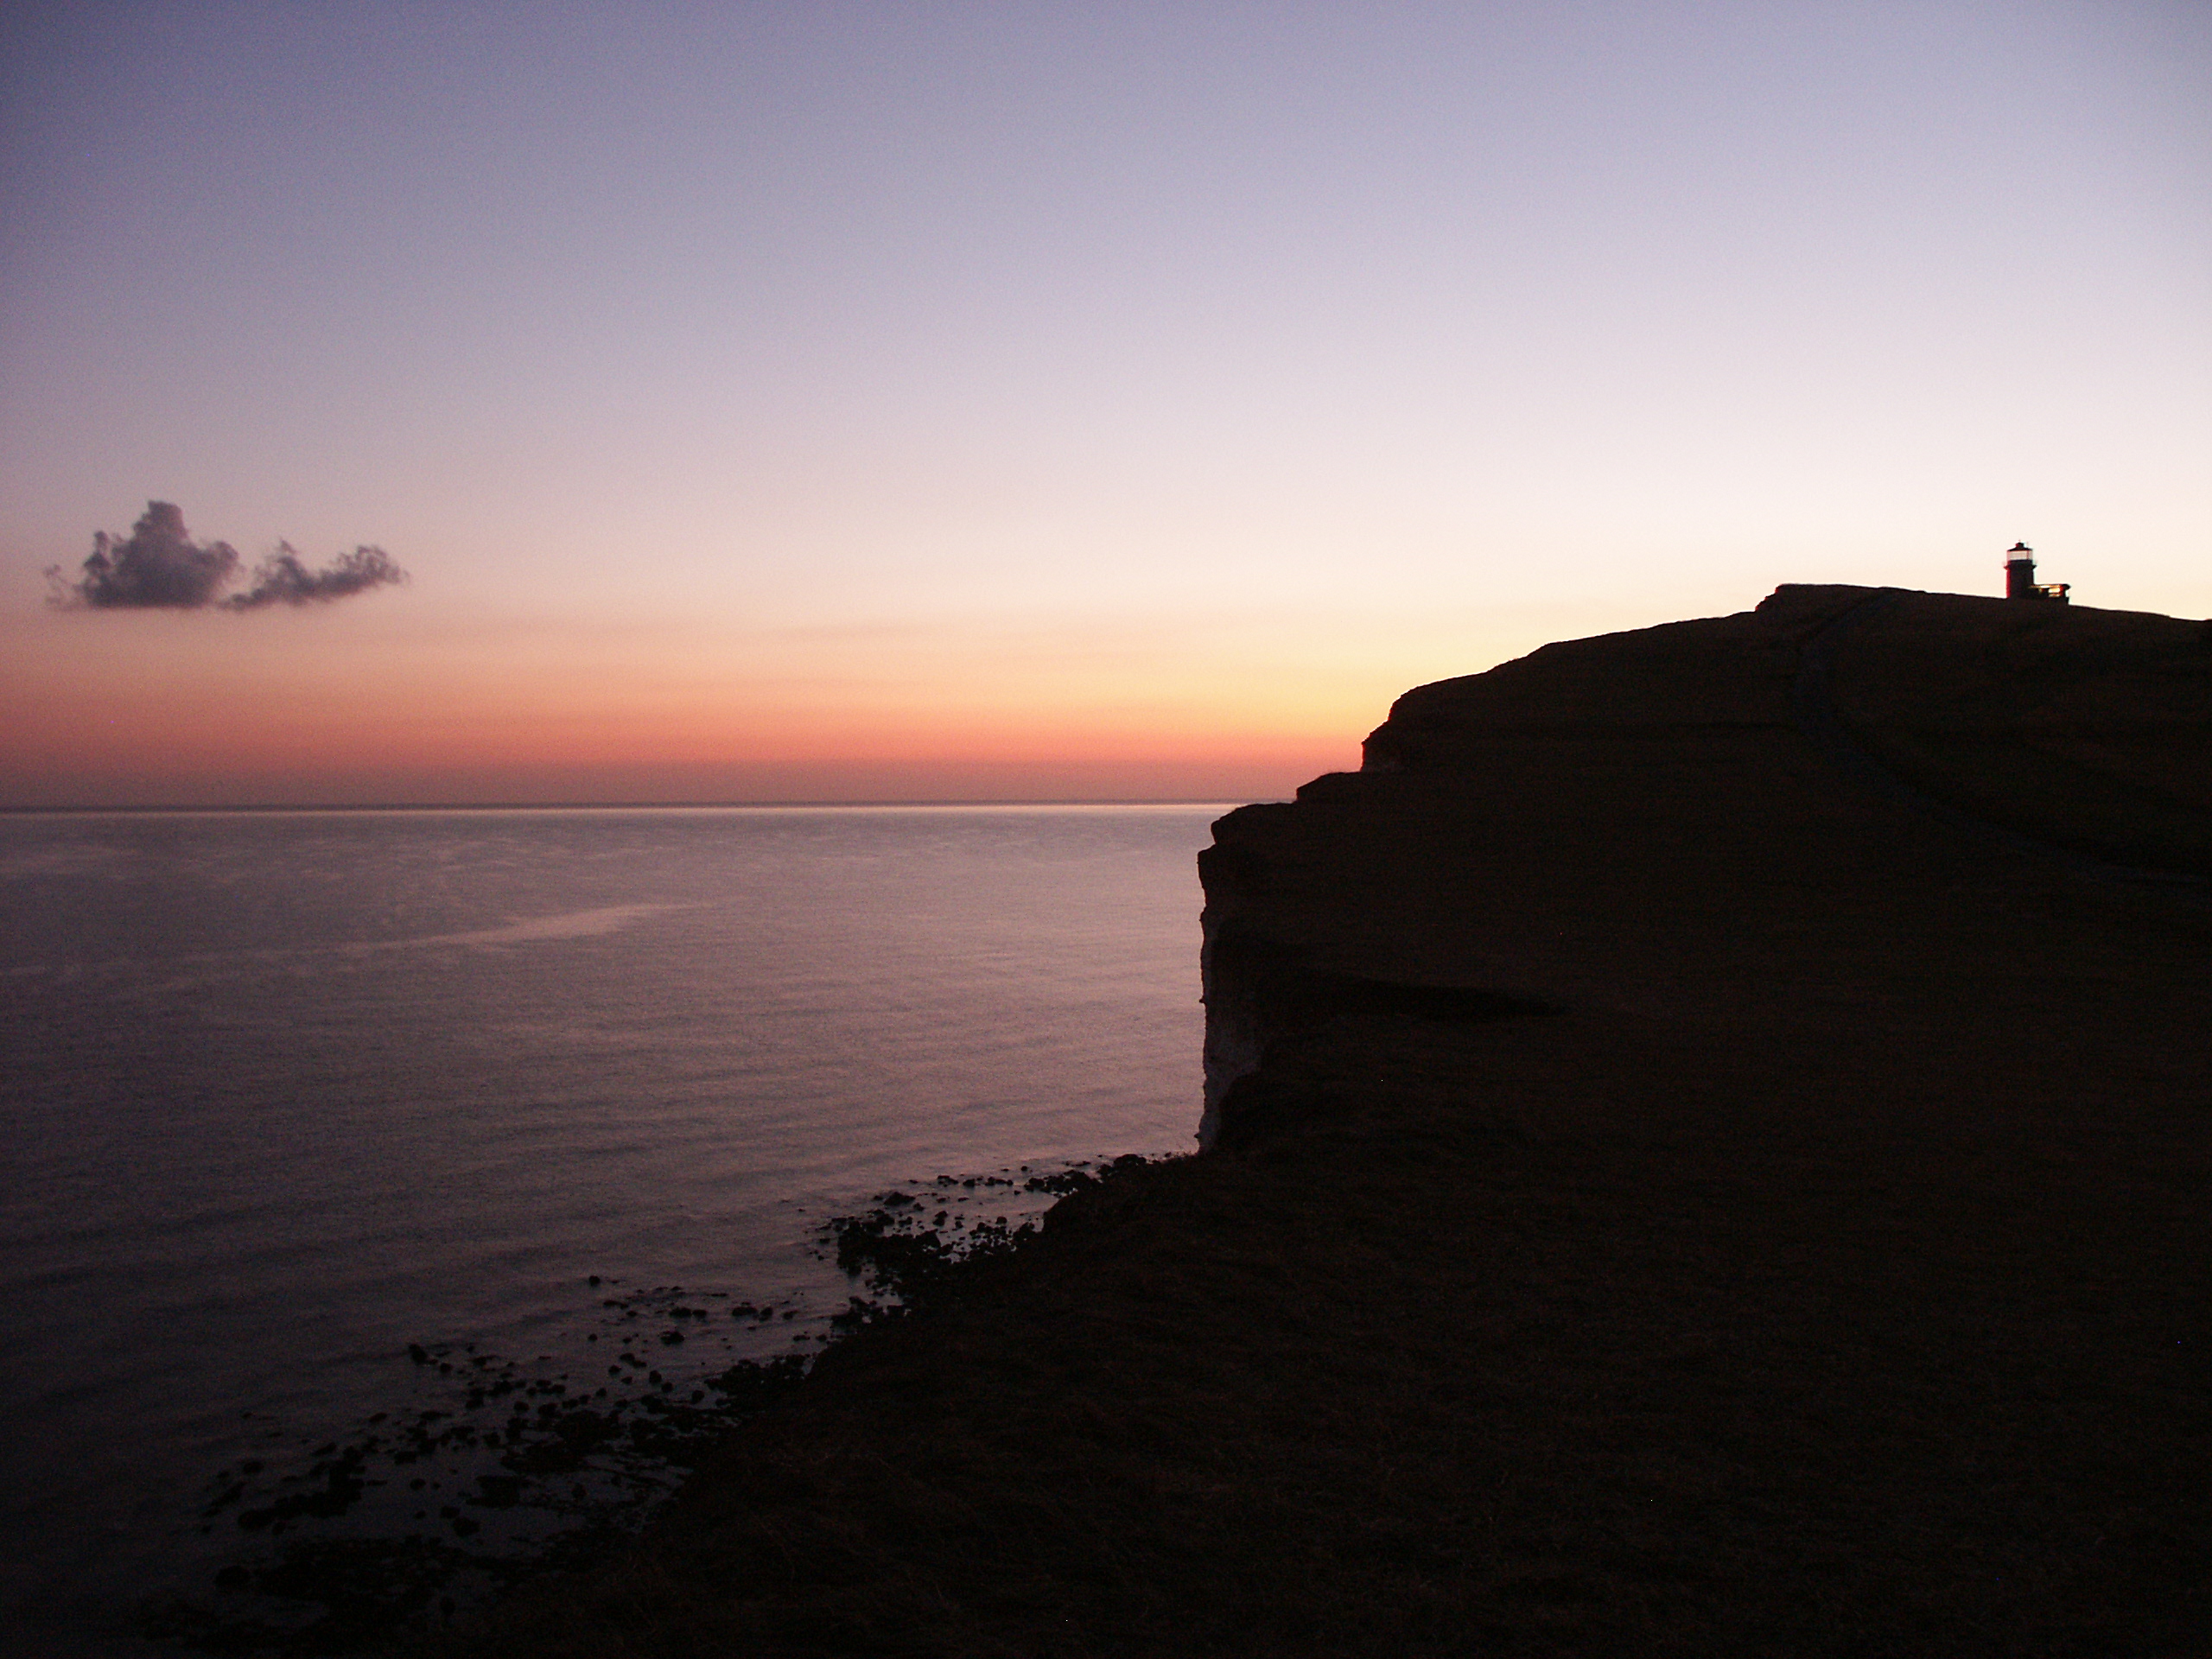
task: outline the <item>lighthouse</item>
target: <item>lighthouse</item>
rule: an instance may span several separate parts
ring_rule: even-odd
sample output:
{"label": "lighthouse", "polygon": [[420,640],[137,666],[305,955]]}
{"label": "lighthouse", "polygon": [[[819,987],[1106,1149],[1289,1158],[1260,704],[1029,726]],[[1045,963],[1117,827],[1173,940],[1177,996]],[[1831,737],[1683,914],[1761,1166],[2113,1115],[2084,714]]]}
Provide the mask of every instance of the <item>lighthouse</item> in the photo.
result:
{"label": "lighthouse", "polygon": [[2008,550],[2005,567],[2006,582],[2005,597],[2010,600],[2044,601],[2068,603],[2069,583],[2041,584],[2036,583],[2033,550],[2022,541]]}

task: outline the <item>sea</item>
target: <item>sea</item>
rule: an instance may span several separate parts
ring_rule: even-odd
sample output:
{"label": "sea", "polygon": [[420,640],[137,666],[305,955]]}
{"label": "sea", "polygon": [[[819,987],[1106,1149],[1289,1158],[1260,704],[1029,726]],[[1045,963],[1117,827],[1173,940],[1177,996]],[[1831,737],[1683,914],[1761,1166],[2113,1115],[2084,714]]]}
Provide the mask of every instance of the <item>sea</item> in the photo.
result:
{"label": "sea", "polygon": [[955,1245],[1008,1237],[1104,1160],[1189,1152],[1201,1109],[1197,853],[1224,804],[16,813],[0,823],[0,1653],[184,1653],[242,1618],[305,1630],[328,1611],[284,1575],[303,1555],[380,1564],[446,1612],[497,1586],[496,1565],[633,1519],[683,1477],[664,1452],[742,1375],[787,1375],[846,1327],[897,1303],[837,1260],[838,1224],[868,1214]]}

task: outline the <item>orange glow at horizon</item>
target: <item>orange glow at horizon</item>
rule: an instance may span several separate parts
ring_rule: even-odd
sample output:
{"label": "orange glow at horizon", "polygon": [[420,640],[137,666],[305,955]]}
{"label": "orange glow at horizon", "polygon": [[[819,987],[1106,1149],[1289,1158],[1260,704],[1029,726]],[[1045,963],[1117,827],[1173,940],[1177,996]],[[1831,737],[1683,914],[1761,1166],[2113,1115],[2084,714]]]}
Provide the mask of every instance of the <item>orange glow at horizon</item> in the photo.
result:
{"label": "orange glow at horizon", "polygon": [[[426,629],[400,602],[384,610],[253,619],[162,615],[35,614],[9,630],[10,677],[39,683],[0,744],[0,789],[22,806],[665,800],[1211,799],[1282,797],[1318,772],[1357,766],[1359,741],[1411,681],[1402,643],[1325,647],[1306,626],[1186,629],[971,621],[887,630],[856,648],[851,630],[791,630],[741,637],[676,629]],[[1444,640],[1434,654],[1462,671],[1486,666]]]}

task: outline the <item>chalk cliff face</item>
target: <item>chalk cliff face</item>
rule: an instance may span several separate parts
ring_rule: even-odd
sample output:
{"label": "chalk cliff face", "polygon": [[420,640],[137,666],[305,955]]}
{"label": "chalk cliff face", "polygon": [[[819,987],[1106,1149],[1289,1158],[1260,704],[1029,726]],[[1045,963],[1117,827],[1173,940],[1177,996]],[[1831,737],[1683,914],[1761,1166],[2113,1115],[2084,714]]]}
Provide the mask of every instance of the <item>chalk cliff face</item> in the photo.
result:
{"label": "chalk cliff face", "polygon": [[1487,1010],[1573,1006],[1673,1019],[1867,1020],[1935,982],[1958,1018],[1999,1018],[2039,952],[2007,952],[1990,911],[2031,925],[2056,879],[2192,884],[2212,874],[2212,626],[2135,613],[1859,588],[1785,586],[1751,613],[1550,645],[1491,671],[1409,690],[1366,741],[1362,770],[1317,778],[1291,804],[1248,806],[1224,817],[1203,854],[1208,1143],[1234,1116],[1230,1090],[1278,1037],[1321,1020],[1356,986],[1369,1001],[1425,988],[1487,995]]}

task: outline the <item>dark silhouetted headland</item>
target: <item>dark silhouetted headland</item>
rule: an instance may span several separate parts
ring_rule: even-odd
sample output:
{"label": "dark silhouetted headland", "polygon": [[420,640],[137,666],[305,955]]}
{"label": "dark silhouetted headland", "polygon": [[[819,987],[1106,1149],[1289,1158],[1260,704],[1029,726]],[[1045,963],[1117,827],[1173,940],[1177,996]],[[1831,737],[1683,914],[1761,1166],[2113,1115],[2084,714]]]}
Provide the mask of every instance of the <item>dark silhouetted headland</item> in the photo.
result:
{"label": "dark silhouetted headland", "polygon": [[1064,1203],[1032,1246],[954,1274],[926,1308],[839,1345],[792,1397],[740,1431],[632,1556],[511,1606],[464,1650],[537,1654],[2181,1654],[2202,1648],[2212,1438],[2205,1270],[2212,1173],[2212,644],[2202,624],[2092,609],[1846,588],[1784,588],[1753,613],[1554,645],[1491,672],[1410,691],[1368,741],[1364,768],[1223,818],[1205,855],[1211,1149],[1190,1160],[1127,1168]]}

